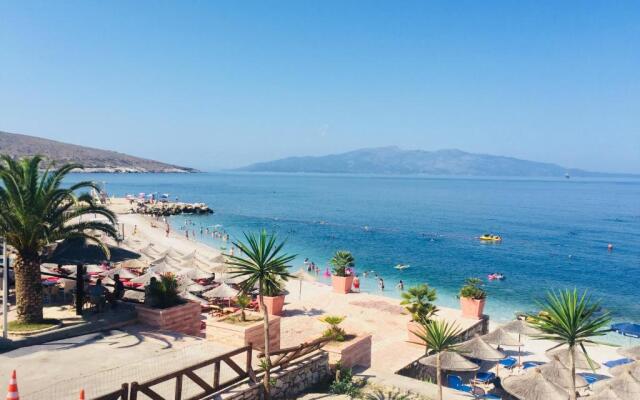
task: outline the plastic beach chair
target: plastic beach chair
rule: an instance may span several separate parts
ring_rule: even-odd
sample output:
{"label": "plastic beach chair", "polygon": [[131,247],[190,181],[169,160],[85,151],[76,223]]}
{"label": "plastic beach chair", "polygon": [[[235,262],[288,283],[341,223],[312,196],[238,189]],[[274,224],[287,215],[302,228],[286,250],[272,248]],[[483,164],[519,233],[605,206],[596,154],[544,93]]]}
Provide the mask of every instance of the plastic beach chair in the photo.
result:
{"label": "plastic beach chair", "polygon": [[499,361],[499,364],[505,368],[510,369],[514,368],[517,363],[517,361],[516,359],[512,357],[509,357],[505,359]]}
{"label": "plastic beach chair", "polygon": [[496,377],[495,373],[491,372],[477,372],[475,380],[482,383],[489,383],[493,381]]}
{"label": "plastic beach chair", "polygon": [[634,360],[627,358],[620,358],[622,359],[618,359],[604,362],[603,364],[609,368],[611,368],[633,362]]}
{"label": "plastic beach chair", "polygon": [[447,386],[450,388],[460,391],[471,393],[473,389],[472,387],[468,385],[464,385],[461,377],[456,375],[447,375]]}
{"label": "plastic beach chair", "polygon": [[522,365],[523,369],[527,369],[542,365],[546,364],[544,363],[546,362],[536,361],[524,361]]}
{"label": "plastic beach chair", "polygon": [[576,374],[579,375],[583,377],[589,385],[591,385],[596,382],[602,379],[602,377],[596,374],[590,373],[580,373]]}

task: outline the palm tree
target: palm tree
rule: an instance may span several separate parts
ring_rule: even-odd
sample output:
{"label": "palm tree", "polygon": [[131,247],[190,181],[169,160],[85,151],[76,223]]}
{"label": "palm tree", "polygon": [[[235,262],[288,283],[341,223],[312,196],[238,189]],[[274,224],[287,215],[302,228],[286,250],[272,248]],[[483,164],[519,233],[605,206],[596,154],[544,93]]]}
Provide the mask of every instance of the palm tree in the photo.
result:
{"label": "palm tree", "polygon": [[546,300],[540,304],[542,309],[540,314],[527,316],[529,323],[542,332],[533,338],[553,341],[560,343],[552,348],[564,345],[569,347],[571,363],[572,384],[570,396],[572,400],[576,400],[575,375],[575,352],[577,347],[589,358],[585,347],[585,343],[595,343],[592,338],[605,335],[609,331],[608,326],[611,319],[608,313],[597,315],[600,308],[600,302],[592,302],[586,290],[582,295],[579,295],[577,289],[561,291],[557,293],[552,291],[548,292]]}
{"label": "palm tree", "polygon": [[438,309],[433,303],[437,297],[435,289],[431,288],[426,284],[419,284],[421,285],[414,286],[402,293],[402,299],[401,304],[411,313],[413,321],[418,322],[423,319],[429,320],[437,313]]}
{"label": "palm tree", "polygon": [[330,262],[333,266],[334,275],[342,277],[346,276],[346,268],[353,268],[355,265],[355,260],[350,251],[340,250],[335,253]]}
{"label": "palm tree", "polygon": [[423,319],[421,321],[421,332],[416,332],[417,336],[424,341],[427,353],[436,354],[436,380],[438,387],[438,399],[443,400],[441,370],[441,363],[440,356],[442,352],[449,351],[456,351],[458,337],[461,331],[457,325],[449,323],[443,320],[427,321]]}
{"label": "palm tree", "polygon": [[[54,171],[50,167],[40,173],[41,156],[37,156],[15,160],[3,154],[0,159],[0,236],[4,236],[7,243],[16,253],[14,268],[16,282],[17,318],[19,322],[28,323],[41,321],[43,317],[42,290],[40,268],[42,253],[46,246],[60,240],[74,238],[84,238],[101,246],[107,259],[109,255],[108,249],[95,233],[102,232],[113,238],[117,238],[116,215],[105,207],[94,203],[92,196],[87,193],[78,196],[75,192],[81,189],[99,189],[93,182],[84,181],[62,188],[62,181],[69,172],[82,166],[75,164],[66,164]],[[102,215],[106,220],[82,220],[88,214]]]}
{"label": "palm tree", "polygon": [[282,282],[293,276],[287,272],[288,265],[296,256],[281,253],[285,243],[278,242],[275,234],[267,234],[266,230],[262,230],[259,235],[244,233],[245,242],[234,242],[234,244],[241,252],[240,256],[232,255],[228,256],[227,263],[233,267],[231,274],[235,277],[242,277],[246,279],[240,284],[244,292],[248,293],[257,285],[259,289],[258,297],[260,307],[263,314],[264,334],[265,373],[263,381],[265,396],[268,400],[270,392],[270,357],[269,334],[269,323],[267,310],[264,304],[263,295],[268,292],[272,293],[280,289]]}

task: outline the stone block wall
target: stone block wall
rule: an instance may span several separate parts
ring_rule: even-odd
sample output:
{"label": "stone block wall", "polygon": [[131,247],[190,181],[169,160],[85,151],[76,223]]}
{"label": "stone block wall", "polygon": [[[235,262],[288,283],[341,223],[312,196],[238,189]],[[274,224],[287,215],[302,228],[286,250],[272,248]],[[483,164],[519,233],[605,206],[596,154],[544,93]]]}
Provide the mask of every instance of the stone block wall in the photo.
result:
{"label": "stone block wall", "polygon": [[[263,320],[249,325],[243,325],[227,323],[222,320],[217,321],[210,319],[206,321],[206,339],[236,347],[242,347],[251,344],[253,348],[263,352],[264,349],[264,337]],[[280,349],[280,317],[274,316],[269,317],[270,350],[275,351]]]}
{"label": "stone block wall", "polygon": [[[319,351],[299,360],[285,368],[277,370],[271,374],[271,378],[275,381],[271,391],[272,399],[276,400],[295,399],[299,394],[312,387],[322,382],[328,381],[331,377],[328,354],[323,351]],[[261,383],[251,384],[244,383],[235,387],[230,388],[210,399],[239,400],[254,400],[262,398],[262,387]]]}
{"label": "stone block wall", "polygon": [[165,309],[158,309],[139,304],[136,307],[139,322],[157,329],[178,332],[189,335],[200,335],[201,317],[200,304],[193,302],[187,302],[187,303]]}

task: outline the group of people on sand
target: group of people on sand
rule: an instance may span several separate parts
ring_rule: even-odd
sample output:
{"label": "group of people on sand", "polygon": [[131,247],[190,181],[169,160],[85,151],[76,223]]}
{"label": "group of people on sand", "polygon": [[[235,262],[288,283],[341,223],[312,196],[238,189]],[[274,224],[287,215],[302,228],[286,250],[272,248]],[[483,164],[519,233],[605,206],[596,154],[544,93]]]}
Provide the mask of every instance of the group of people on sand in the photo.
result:
{"label": "group of people on sand", "polygon": [[305,258],[304,263],[308,272],[314,273],[317,275],[321,274],[320,273],[320,267],[319,267],[314,263],[316,262],[311,261],[307,258]]}

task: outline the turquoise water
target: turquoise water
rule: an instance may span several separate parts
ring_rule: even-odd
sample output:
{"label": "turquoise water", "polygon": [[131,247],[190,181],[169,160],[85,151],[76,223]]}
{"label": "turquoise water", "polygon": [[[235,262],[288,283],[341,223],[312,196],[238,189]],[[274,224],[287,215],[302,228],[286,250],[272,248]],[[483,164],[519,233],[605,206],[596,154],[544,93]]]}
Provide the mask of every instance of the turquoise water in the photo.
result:
{"label": "turquoise water", "polygon": [[[570,288],[589,289],[617,319],[640,321],[640,302],[638,298],[640,279],[640,180],[590,180],[484,179],[315,175],[247,174],[217,174],[117,175],[92,174],[83,177],[106,182],[109,193],[121,196],[127,193],[150,192],[168,193],[185,201],[207,202],[217,212],[212,216],[172,217],[174,227],[181,226],[185,218],[192,220],[196,227],[220,224],[236,239],[242,232],[266,228],[287,239],[287,251],[298,254],[298,265],[306,256],[324,269],[332,253],[339,249],[351,249],[357,260],[358,271],[375,270],[385,281],[387,295],[398,296],[395,284],[401,279],[408,285],[425,281],[439,291],[438,303],[444,306],[457,306],[456,292],[467,276],[485,277],[489,272],[500,271],[508,277],[504,282],[486,282],[488,293],[487,311],[495,321],[510,319],[517,310],[530,311],[547,289]],[[483,244],[475,238],[485,232],[499,233],[505,239],[499,244]],[[376,291],[374,278],[362,280],[365,290]],[[400,272],[392,267],[399,263],[411,264],[410,268]],[[206,241],[218,247],[221,243],[205,237]],[[614,245],[614,251],[607,251],[608,242]]]}

